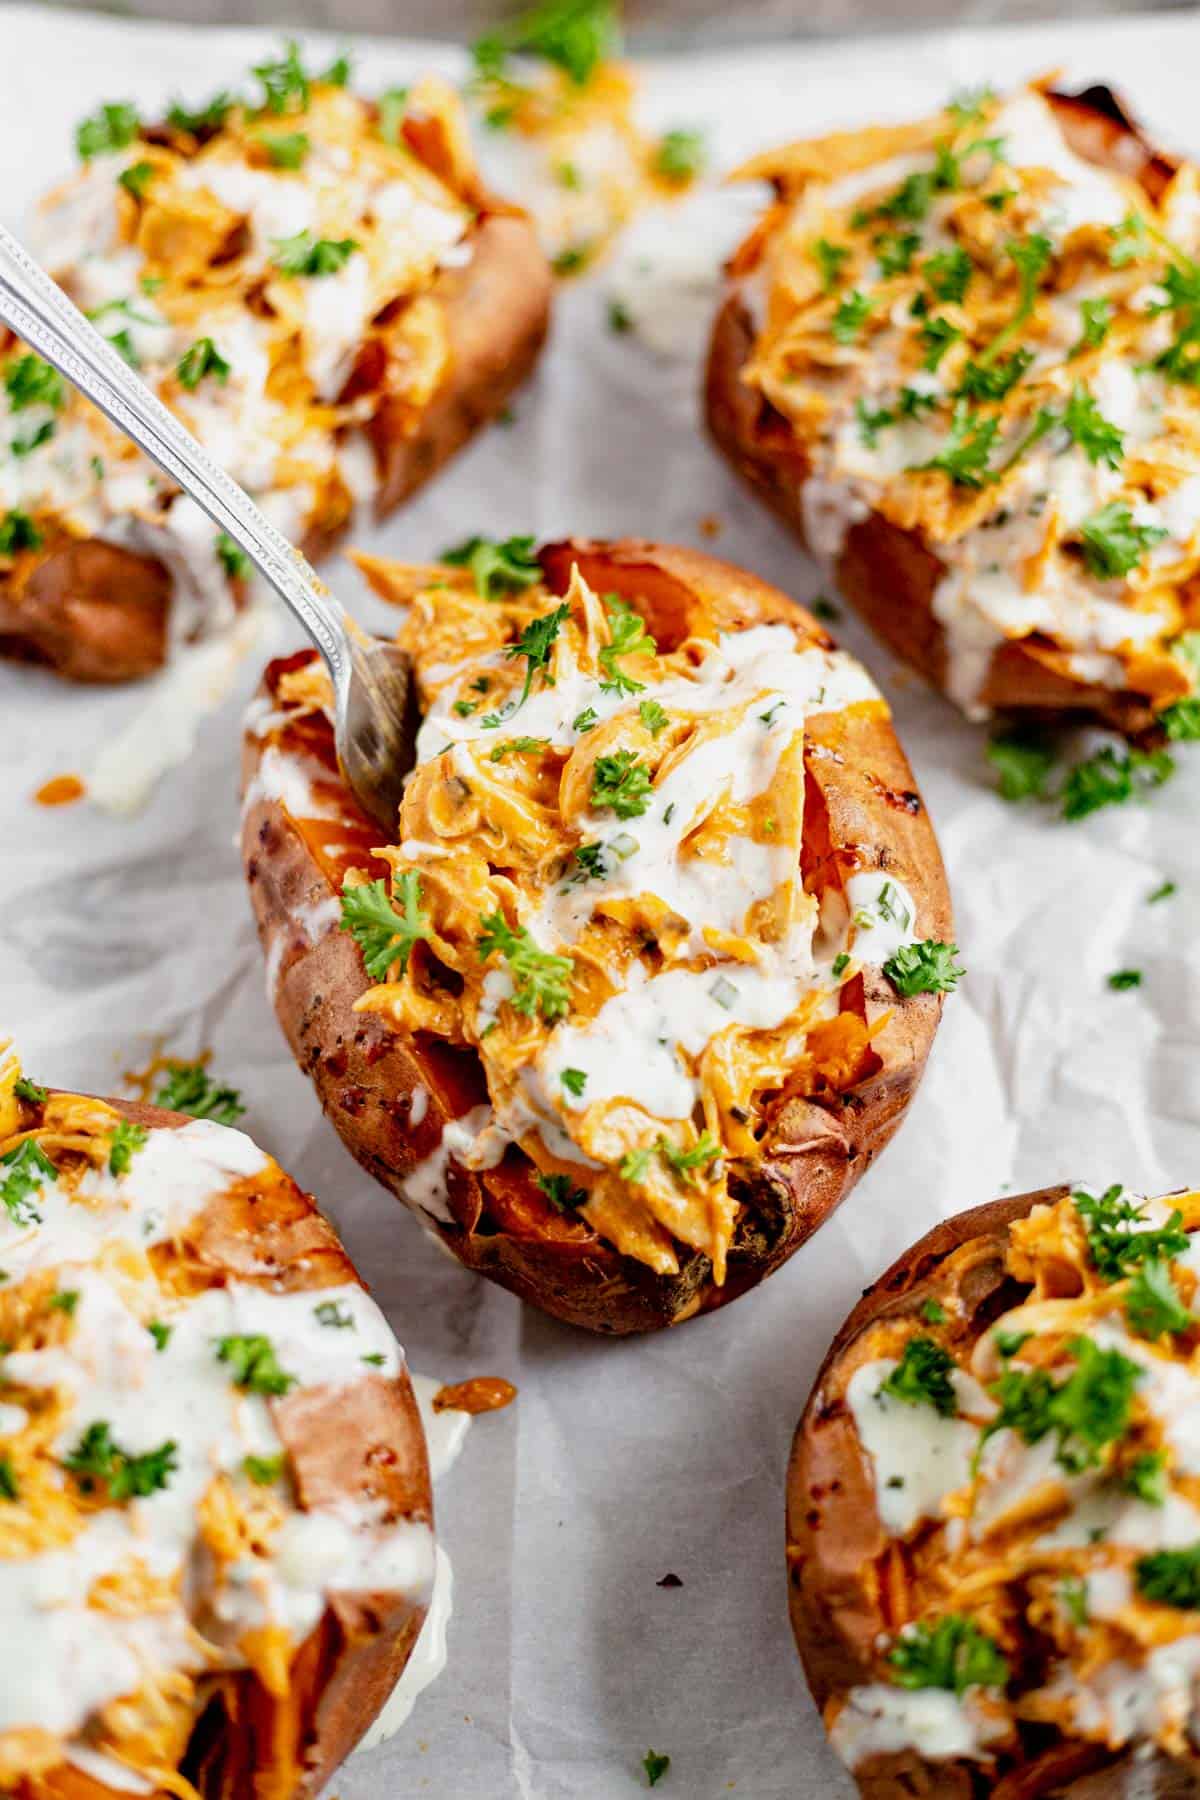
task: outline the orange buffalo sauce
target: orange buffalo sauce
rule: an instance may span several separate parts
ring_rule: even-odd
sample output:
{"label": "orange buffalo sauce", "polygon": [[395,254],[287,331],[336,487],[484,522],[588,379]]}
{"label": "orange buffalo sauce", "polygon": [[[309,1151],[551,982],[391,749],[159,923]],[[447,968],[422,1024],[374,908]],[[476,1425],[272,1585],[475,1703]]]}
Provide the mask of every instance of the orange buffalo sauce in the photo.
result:
{"label": "orange buffalo sauce", "polygon": [[514,1384],[502,1378],[492,1377],[475,1377],[456,1384],[446,1385],[439,1389],[432,1401],[434,1411],[460,1410],[470,1414],[477,1414],[505,1408],[515,1399],[518,1391]]}
{"label": "orange buffalo sauce", "polygon": [[49,779],[35,792],[34,799],[36,804],[46,807],[57,807],[72,804],[85,796],[87,790],[82,779],[73,774],[64,774]]}

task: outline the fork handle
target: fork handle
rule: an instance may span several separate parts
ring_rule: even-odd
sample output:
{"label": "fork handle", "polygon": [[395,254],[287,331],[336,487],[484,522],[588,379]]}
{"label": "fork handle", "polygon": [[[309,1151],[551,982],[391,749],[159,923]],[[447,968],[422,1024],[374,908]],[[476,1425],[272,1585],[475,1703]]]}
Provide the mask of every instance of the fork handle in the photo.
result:
{"label": "fork handle", "polygon": [[255,569],[292,610],[325,659],[338,694],[349,681],[352,651],[345,614],[339,602],[319,580],[301,552],[288,543],[235,481],[219,466],[29,254],[0,225],[0,319],[105,414],[178,484],[247,555]]}

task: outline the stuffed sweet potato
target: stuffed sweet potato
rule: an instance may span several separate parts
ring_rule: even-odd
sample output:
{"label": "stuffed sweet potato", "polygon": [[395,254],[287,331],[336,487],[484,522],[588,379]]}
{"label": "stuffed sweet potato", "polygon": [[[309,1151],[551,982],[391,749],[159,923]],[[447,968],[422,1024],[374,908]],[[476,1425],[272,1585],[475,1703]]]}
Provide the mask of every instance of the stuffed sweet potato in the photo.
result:
{"label": "stuffed sweet potato", "polygon": [[1200,1388],[1197,1384],[1200,1193],[1181,1192],[1150,1201],[1113,1186],[1099,1193],[1059,1186],[981,1206],[938,1225],[865,1294],[839,1335],[818,1377],[796,1437],[787,1483],[790,1606],[797,1643],[833,1744],[871,1800],[914,1795],[1032,1800],[1051,1795],[1093,1800],[1192,1794],[1200,1781],[1200,1749],[1194,1732],[1196,1671],[1200,1666]]}
{"label": "stuffed sweet potato", "polygon": [[337,773],[323,672],[306,654],[273,664],[249,720],[244,767],[244,860],[274,1001],[288,1040],[348,1147],[460,1260],[557,1316],[602,1332],[634,1332],[674,1323],[740,1295],[781,1264],[829,1214],[897,1128],[919,1079],[955,965],[947,890],[935,838],[877,690],[813,619],[763,582],[702,554],[648,544],[515,540],[464,545],[454,565],[413,569],[360,558],[378,592],[409,607],[399,638],[413,659],[422,725],[394,845],[360,813]]}
{"label": "stuffed sweet potato", "polygon": [[435,1563],[425,1440],[400,1348],[313,1200],[240,1132],[152,1107],[37,1089],[10,1062],[0,1079],[0,1338],[0,1604],[8,1650],[0,1680],[0,1789],[15,1800],[112,1800],[129,1792],[188,1800],[298,1800],[316,1795],[373,1720],[403,1671],[424,1619]]}
{"label": "stuffed sweet potato", "polygon": [[[503,406],[534,363],[547,327],[551,275],[529,220],[482,188],[456,93],[434,77],[370,102],[351,92],[346,64],[310,76],[292,45],[283,59],[255,70],[262,95],[244,103],[224,94],[193,112],[176,105],[162,124],[143,124],[128,105],[105,106],[78,128],[83,169],[43,203],[36,246],[52,273],[290,539],[315,558],[329,549],[361,503],[382,515],[397,506]],[[172,647],[220,627],[246,598],[242,557],[197,508],[41,361],[0,335],[0,651],[38,658],[78,681],[120,681],[162,665]]]}
{"label": "stuffed sweet potato", "polygon": [[1089,717],[1132,735],[1200,735],[1193,642],[1200,549],[1200,401],[1197,396],[1196,170],[1153,151],[1103,88],[1074,97],[1031,88],[1003,100],[987,93],[913,124],[841,133],[758,157],[742,172],[774,183],[776,201],[736,257],[712,339],[707,380],[708,425],[736,470],[789,522],[888,646],[974,716]]}

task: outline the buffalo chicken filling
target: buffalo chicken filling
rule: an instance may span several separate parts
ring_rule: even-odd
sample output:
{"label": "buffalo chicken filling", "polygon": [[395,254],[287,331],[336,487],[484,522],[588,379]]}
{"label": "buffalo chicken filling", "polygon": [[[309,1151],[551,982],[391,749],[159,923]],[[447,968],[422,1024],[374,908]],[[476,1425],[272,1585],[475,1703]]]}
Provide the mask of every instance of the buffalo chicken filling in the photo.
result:
{"label": "buffalo chicken filling", "polygon": [[382,1500],[353,1496],[302,1507],[277,1419],[288,1395],[386,1380],[403,1370],[403,1356],[379,1310],[352,1278],[325,1287],[218,1278],[184,1241],[207,1209],[232,1193],[253,1204],[291,1187],[276,1166],[239,1132],[200,1118],[179,1129],[142,1129],[99,1100],[40,1091],[9,1060],[0,1079],[0,1516],[0,1607],[10,1647],[0,1682],[0,1789],[30,1800],[43,1793],[41,1781],[65,1763],[115,1788],[196,1797],[178,1768],[196,1720],[217,1687],[249,1669],[276,1700],[288,1700],[292,1658],[337,1593],[403,1594],[424,1605],[433,1578],[434,1542],[426,1524],[389,1516]]}
{"label": "buffalo chicken filling", "polygon": [[[882,700],[857,663],[777,622],[725,634],[696,623],[680,643],[659,646],[629,599],[593,592],[575,569],[565,596],[548,591],[529,540],[472,541],[458,566],[412,571],[373,565],[380,590],[411,605],[399,639],[412,656],[424,718],[394,846],[379,852],[391,866],[390,882],[351,875],[343,897],[343,927],[354,933],[376,986],[356,1003],[404,1028],[474,1050],[485,1074],[489,1102],[449,1127],[437,1151],[408,1177],[409,1199],[451,1225],[444,1184],[448,1155],[485,1170],[516,1143],[530,1160],[545,1198],[660,1274],[680,1269],[679,1246],[708,1257],[720,1285],[738,1213],[729,1174],[761,1160],[767,1100],[843,1091],[878,1066],[856,978],[864,964],[883,965],[901,994],[949,988],[958,974],[949,945],[922,942],[913,896],[887,872],[864,869],[821,894],[806,891],[802,871],[806,719],[858,707],[886,718]],[[284,699],[319,704],[323,678],[310,667],[285,680]]]}
{"label": "buffalo chicken filling", "polygon": [[1133,177],[1087,163],[1069,147],[1052,102],[1034,88],[1004,99],[984,93],[915,124],[835,135],[758,158],[743,172],[775,179],[782,198],[740,255],[748,291],[760,307],[757,342],[743,376],[793,428],[806,456],[801,499],[812,549],[835,561],[850,527],[873,511],[925,540],[943,565],[931,605],[946,634],[948,690],[967,711],[978,714],[996,647],[1017,639],[1050,669],[1073,680],[1142,694],[1176,737],[1200,736],[1195,591],[1200,562],[1200,274],[1196,170],[1185,163],[1153,199]]}
{"label": "buffalo chicken filling", "polygon": [[844,1397],[874,1479],[878,1516],[888,1542],[877,1572],[894,1625],[873,1647],[877,1676],[830,1703],[827,1720],[835,1748],[853,1768],[880,1754],[912,1750],[929,1760],[1020,1761],[1022,1728],[1046,1728],[1111,1749],[1156,1745],[1174,1757],[1195,1758],[1196,1681],[1200,1674],[1200,1383],[1197,1378],[1200,1193],[1147,1201],[1113,1187],[1098,1196],[1081,1190],[1012,1224],[1005,1256],[1010,1288],[1026,1292],[976,1337],[958,1299],[974,1252],[970,1243],[947,1260],[917,1315],[878,1322],[860,1342]]}

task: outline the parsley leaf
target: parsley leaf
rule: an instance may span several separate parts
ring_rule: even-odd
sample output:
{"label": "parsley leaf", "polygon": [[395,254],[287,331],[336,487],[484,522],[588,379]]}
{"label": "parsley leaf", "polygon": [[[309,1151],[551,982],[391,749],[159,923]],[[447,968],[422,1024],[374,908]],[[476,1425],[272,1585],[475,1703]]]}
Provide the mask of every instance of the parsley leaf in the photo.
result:
{"label": "parsley leaf", "polygon": [[479,74],[493,78],[501,76],[509,55],[536,56],[561,68],[577,86],[584,86],[602,62],[620,47],[619,9],[616,0],[550,0],[478,40],[471,50]]}
{"label": "parsley leaf", "polygon": [[567,1212],[586,1202],[589,1196],[585,1188],[574,1186],[569,1176],[560,1173],[552,1174],[538,1174],[536,1184],[558,1212]]}
{"label": "parsley leaf", "polygon": [[876,448],[879,431],[895,423],[896,414],[885,406],[873,410],[868,401],[860,395],[855,401],[855,411],[859,423],[861,440],[866,447],[872,449]]}
{"label": "parsley leaf", "polygon": [[216,1340],[217,1359],[231,1367],[234,1385],[242,1389],[268,1396],[284,1395],[295,1385],[296,1378],[279,1367],[271,1340],[262,1334],[232,1334]]}
{"label": "parsley leaf", "polygon": [[933,255],[924,263],[922,271],[936,297],[940,300],[952,303],[962,303],[973,272],[973,266],[970,256],[960,247]]}
{"label": "parsley leaf", "polygon": [[1015,803],[1028,798],[1042,799],[1046,797],[1046,787],[1054,761],[1054,752],[1044,741],[1028,735],[1013,733],[993,738],[987,746],[986,757],[999,774],[999,790],[1004,800]]}
{"label": "parsley leaf", "polygon": [[160,1107],[232,1126],[246,1111],[238,1091],[227,1085],[220,1083],[208,1074],[203,1064],[197,1061],[172,1063],[167,1077],[154,1097],[154,1104]]}
{"label": "parsley leaf", "polygon": [[1185,1610],[1200,1609],[1200,1542],[1187,1548],[1157,1551],[1139,1558],[1134,1568],[1138,1592],[1147,1600]]}
{"label": "parsley leaf", "polygon": [[882,279],[908,272],[922,239],[917,232],[898,232],[880,234],[874,241],[872,247],[876,255],[878,271]]}
{"label": "parsley leaf", "polygon": [[271,261],[276,268],[288,276],[313,278],[329,276],[341,270],[360,246],[356,240],[349,238],[339,240],[317,239],[310,230],[302,230],[292,236],[274,238]]}
{"label": "parsley leaf", "polygon": [[1176,1209],[1161,1228],[1130,1229],[1146,1221],[1145,1208],[1124,1197],[1121,1184],[1112,1184],[1099,1198],[1081,1190],[1073,1191],[1071,1197],[1085,1228],[1090,1256],[1094,1266],[1103,1279],[1110,1282],[1124,1278],[1137,1265],[1150,1260],[1170,1260],[1184,1252],[1189,1244],[1188,1234],[1182,1228],[1182,1214]]}
{"label": "parsley leaf", "polygon": [[26,1225],[40,1222],[41,1216],[32,1196],[40,1193],[47,1180],[57,1182],[58,1170],[33,1138],[25,1138],[18,1146],[0,1158],[0,1203],[16,1225]]}
{"label": "parsley leaf", "polygon": [[87,1493],[93,1491],[97,1482],[104,1482],[112,1501],[122,1502],[134,1497],[145,1497],[168,1486],[170,1475],[176,1471],[177,1443],[170,1439],[153,1451],[134,1456],[113,1443],[109,1423],[101,1420],[89,1425],[75,1448],[64,1460],[64,1466],[79,1477],[81,1485]]}
{"label": "parsley leaf", "polygon": [[657,146],[653,158],[653,171],[667,181],[680,184],[690,182],[702,172],[707,160],[707,149],[704,134],[696,129],[674,128],[664,133]]}
{"label": "parsley leaf", "polygon": [[594,810],[611,810],[620,820],[641,816],[648,808],[652,791],[652,779],[649,769],[639,761],[632,750],[624,749],[597,758],[593,766],[591,801]]}
{"label": "parsley leaf", "polygon": [[1106,463],[1113,469],[1120,469],[1124,452],[1124,436],[1122,431],[1103,416],[1095,399],[1082,384],[1075,384],[1062,417],[1062,422],[1073,442],[1079,446],[1092,464]]}
{"label": "parsley leaf", "polygon": [[248,1478],[256,1485],[269,1486],[280,1480],[286,1466],[286,1453],[281,1452],[271,1456],[247,1455],[243,1460],[242,1467]]}
{"label": "parsley leaf", "polygon": [[112,103],[102,105],[96,112],[83,120],[76,129],[76,148],[80,157],[86,161],[98,155],[123,149],[133,142],[140,129],[140,120],[135,107],[129,103]]}
{"label": "parsley leaf", "polygon": [[489,601],[499,600],[506,595],[522,591],[540,582],[543,577],[542,568],[534,552],[535,539],[531,536],[514,536],[501,541],[474,535],[462,544],[443,551],[440,560],[447,565],[469,568],[478,594]]}
{"label": "parsley leaf", "polygon": [[629,1151],[622,1159],[618,1169],[621,1179],[633,1185],[644,1185],[653,1151],[652,1145]]}
{"label": "parsley leaf", "polygon": [[498,910],[481,918],[482,934],[477,941],[477,952],[482,962],[495,952],[502,956],[514,981],[514,991],[509,1002],[515,1010],[529,1017],[539,1014],[548,1023],[567,1015],[570,1005],[569,985],[574,966],[572,957],[541,950],[524,927],[516,931],[509,925],[502,912]]}
{"label": "parsley leaf", "polygon": [[355,1322],[351,1310],[336,1300],[326,1300],[316,1304],[313,1309],[314,1316],[323,1327],[337,1329],[355,1329]]}
{"label": "parsley leaf", "polygon": [[1118,578],[1129,573],[1140,563],[1147,549],[1168,535],[1164,527],[1135,523],[1128,504],[1113,500],[1083,521],[1080,530],[1084,558],[1090,572],[1102,579]]}
{"label": "parsley leaf", "polygon": [[1112,302],[1105,297],[1091,298],[1080,301],[1081,327],[1080,335],[1069,352],[1070,359],[1102,345],[1111,327],[1113,316]]}
{"label": "parsley leaf", "polygon": [[941,471],[956,485],[971,489],[981,489],[991,478],[989,460],[999,428],[999,417],[979,418],[961,401],[956,404],[952,417],[950,436],[941,451],[927,462],[915,466],[919,471]]}
{"label": "parsley leaf", "polygon": [[268,137],[263,137],[261,141],[272,167],[293,171],[302,168],[312,147],[308,135],[302,132],[295,132]]}
{"label": "parsley leaf", "polygon": [[11,412],[15,413],[31,406],[46,406],[59,411],[66,401],[66,384],[58,371],[36,354],[26,353],[13,358],[5,365],[3,378]]}
{"label": "parsley leaf", "polygon": [[840,301],[831,321],[831,331],[836,342],[845,346],[855,342],[874,307],[874,299],[855,288]]}
{"label": "parsley leaf", "polygon": [[511,754],[519,754],[539,752],[549,744],[549,739],[525,735],[504,740],[492,747],[488,759],[493,762],[501,761]]}
{"label": "parsley leaf", "polygon": [[1057,1385],[1045,1369],[1023,1370],[1008,1367],[989,1391],[999,1404],[999,1411],[985,1428],[979,1445],[1004,1428],[1014,1429],[1026,1443],[1035,1444],[1052,1432],[1057,1436],[1056,1461],[1069,1474],[1078,1475],[1099,1463],[1101,1450],[1124,1435],[1128,1425],[1134,1387],[1144,1374],[1139,1365],[1115,1350],[1101,1350],[1092,1340],[1080,1336],[1067,1346],[1076,1359],[1076,1368]]}
{"label": "parsley leaf", "polygon": [[1174,773],[1174,759],[1164,750],[1145,752],[1134,750],[1120,754],[1111,746],[1105,746],[1090,757],[1082,760],[1071,769],[1062,790],[1062,815],[1069,820],[1076,820],[1106,806],[1125,803],[1145,790],[1160,786]]}
{"label": "parsley leaf", "polygon": [[10,558],[23,551],[34,550],[40,547],[43,541],[42,533],[28,513],[20,509],[11,509],[0,516],[0,557]]}
{"label": "parsley leaf", "polygon": [[6,1455],[0,1455],[0,1499],[10,1502],[18,1501],[20,1491],[10,1458]]}
{"label": "parsley leaf", "polygon": [[420,907],[421,889],[419,873],[411,869],[403,873],[396,884],[402,911],[398,911],[384,879],[343,889],[341,903],[341,929],[349,932],[359,946],[367,972],[377,982],[387,981],[390,968],[398,962],[401,976],[406,973],[413,946],[419,940],[427,941],[433,936],[429,918]]}
{"label": "parsley leaf", "polygon": [[216,540],[216,553],[227,575],[232,579],[244,578],[250,571],[250,560],[248,555],[227,532],[220,531]]}
{"label": "parsley leaf", "polygon": [[254,66],[252,72],[264,88],[263,108],[277,116],[292,111],[305,111],[309,106],[311,87],[310,79],[300,59],[299,46],[295,40],[288,40],[281,58]]}
{"label": "parsley leaf", "polygon": [[14,1084],[13,1092],[17,1098],[29,1104],[37,1106],[44,1105],[48,1097],[48,1090],[23,1075],[18,1077]]}
{"label": "parsley leaf", "polygon": [[515,710],[522,706],[530,693],[534,676],[540,670],[547,685],[553,685],[548,669],[551,650],[559,634],[561,626],[570,617],[570,605],[564,602],[550,612],[532,620],[506,652],[507,660],[526,659],[526,669],[523,687]]}
{"label": "parsley leaf", "polygon": [[195,390],[203,379],[211,375],[222,385],[226,384],[230,371],[230,365],[217,349],[213,338],[205,336],[196,340],[179,361],[176,368],[176,375],[182,385],[189,390]]}
{"label": "parsley leaf", "polygon": [[1189,1329],[1196,1320],[1181,1300],[1167,1263],[1150,1256],[1142,1263],[1130,1284],[1125,1300],[1125,1314],[1131,1329],[1144,1338],[1155,1338],[1165,1333],[1177,1334]]}
{"label": "parsley leaf", "polygon": [[957,397],[988,401],[1002,400],[1022,378],[1034,361],[1033,353],[1022,348],[1010,353],[997,357],[995,361],[986,365],[974,360],[967,361],[956,393]]}
{"label": "parsley leaf", "polygon": [[653,655],[657,648],[655,639],[647,633],[643,620],[629,604],[616,595],[606,595],[603,600],[610,627],[611,641],[599,650],[599,661],[608,679],[600,683],[602,691],[628,695],[642,691],[644,684],[624,673],[617,665],[617,658],[633,654]]}
{"label": "parsley leaf", "polygon": [[884,973],[902,996],[907,998],[925,992],[942,993],[951,991],[966,971],[953,960],[959,954],[957,945],[929,939],[917,943],[900,946],[882,966]]}
{"label": "parsley leaf", "polygon": [[906,1343],[900,1360],[883,1382],[878,1391],[911,1405],[929,1405],[942,1417],[951,1418],[957,1415],[957,1398],[950,1378],[956,1365],[948,1352],[928,1336],[916,1336]]}
{"label": "parsley leaf", "polygon": [[661,1137],[657,1140],[656,1149],[671,1169],[683,1179],[685,1185],[690,1184],[690,1178],[696,1170],[706,1170],[722,1157],[722,1146],[707,1128],[700,1136],[695,1145],[688,1149],[682,1148]]}
{"label": "parsley leaf", "polygon": [[1107,984],[1113,991],[1125,991],[1139,987],[1142,981],[1142,976],[1140,970],[1130,969],[1125,969],[1112,972],[1107,978]]}
{"label": "parsley leaf", "polygon": [[1165,1451],[1139,1453],[1123,1472],[1122,1485],[1130,1492],[1145,1503],[1154,1506],[1163,1506],[1167,1496],[1166,1462]]}
{"label": "parsley leaf", "polygon": [[649,1787],[654,1788],[670,1768],[671,1760],[670,1755],[658,1753],[650,1749],[643,1760],[643,1767],[646,1774]]}
{"label": "parsley leaf", "polygon": [[172,129],[196,136],[203,137],[219,130],[232,110],[235,104],[229,92],[221,91],[198,109],[189,109],[176,100],[168,107],[167,122]]}
{"label": "parsley leaf", "polygon": [[811,247],[811,252],[820,272],[823,291],[827,293],[832,291],[838,283],[842,266],[851,253],[849,247],[834,243],[822,237],[815,240]]}
{"label": "parsley leaf", "polygon": [[923,1622],[904,1628],[888,1657],[896,1684],[907,1689],[937,1688],[963,1695],[971,1686],[1003,1686],[1009,1678],[1009,1665],[996,1643],[964,1615],[946,1614],[933,1624]]}
{"label": "parsley leaf", "polygon": [[560,1080],[563,1086],[576,1098],[581,1097],[586,1086],[587,1076],[585,1071],[575,1068],[565,1068],[560,1073]]}
{"label": "parsley leaf", "polygon": [[639,702],[638,712],[641,723],[655,737],[670,724],[669,715],[659,702],[651,699]]}
{"label": "parsley leaf", "polygon": [[108,1163],[110,1173],[117,1178],[127,1174],[131,1166],[134,1154],[145,1146],[149,1134],[145,1127],[127,1119],[121,1119],[117,1125],[110,1140]]}
{"label": "parsley leaf", "polygon": [[379,119],[379,135],[384,142],[394,147],[399,146],[404,117],[407,109],[409,89],[405,87],[396,87],[384,91],[378,99]]}

